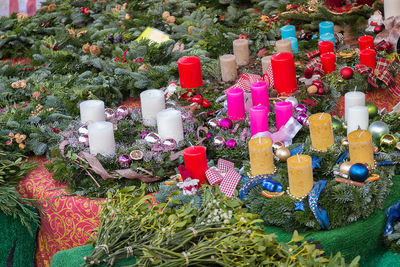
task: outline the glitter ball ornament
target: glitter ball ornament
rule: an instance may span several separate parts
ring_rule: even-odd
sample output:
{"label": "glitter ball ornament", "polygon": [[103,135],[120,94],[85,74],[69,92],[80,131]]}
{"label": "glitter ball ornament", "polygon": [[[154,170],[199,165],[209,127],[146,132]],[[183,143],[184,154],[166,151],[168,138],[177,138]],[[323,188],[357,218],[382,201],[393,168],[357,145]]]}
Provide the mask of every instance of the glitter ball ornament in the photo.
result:
{"label": "glitter ball ornament", "polygon": [[388,125],[384,122],[380,121],[376,121],[372,123],[371,123],[369,127],[368,126],[368,131],[371,132],[372,136],[373,139],[375,144],[379,144],[380,140],[380,138],[384,135],[389,133],[389,129]]}
{"label": "glitter ball ornament", "polygon": [[343,79],[347,80],[353,78],[354,73],[352,68],[348,67],[345,67],[341,69],[340,73]]}
{"label": "glitter ball ornament", "polygon": [[273,149],[276,150],[280,149],[280,148],[284,147],[284,144],[281,142],[275,142],[272,146]]}
{"label": "glitter ball ornament", "polygon": [[305,113],[299,113],[298,115],[297,113],[296,120],[299,122],[303,125],[308,125],[308,115]]}
{"label": "glitter ball ornament", "polygon": [[306,113],[307,111],[307,107],[305,105],[301,104],[295,106],[295,111],[298,113]]}
{"label": "glitter ball ornament", "polygon": [[226,145],[226,147],[230,149],[234,149],[237,145],[237,142],[233,139],[231,139],[227,141],[225,145]]}
{"label": "glitter ball ornament", "polygon": [[224,118],[220,120],[219,125],[221,128],[226,129],[232,129],[233,125],[233,123],[231,119],[227,118]]}
{"label": "glitter ball ornament", "polygon": [[372,102],[369,101],[364,104],[368,107],[369,117],[369,118],[373,118],[377,116],[378,114],[378,108],[376,104]]}
{"label": "glitter ball ornament", "polygon": [[208,123],[209,126],[215,128],[219,127],[219,120],[214,118],[214,119],[209,120]]}
{"label": "glitter ball ornament", "polygon": [[105,116],[106,120],[110,120],[114,118],[114,113],[113,109],[109,108],[106,108],[104,112],[105,112]]}
{"label": "glitter ball ornament", "polygon": [[369,172],[368,168],[363,164],[361,163],[358,163],[354,164],[350,167],[349,174],[351,180],[359,182],[363,182],[368,178]]}
{"label": "glitter ball ornament", "polygon": [[125,117],[129,114],[129,110],[128,107],[124,106],[120,106],[119,107],[118,106],[116,110],[116,114],[119,118],[123,118]]}
{"label": "glitter ball ornament", "polygon": [[150,133],[144,138],[146,142],[151,143],[149,144],[153,144],[156,143],[160,141],[160,136],[156,133],[152,132]]}
{"label": "glitter ball ornament", "polygon": [[177,148],[177,142],[173,139],[170,138],[165,140],[162,143],[162,145],[166,147],[167,148],[169,149],[167,150],[173,150]]}
{"label": "glitter ball ornament", "polygon": [[118,162],[121,168],[129,168],[131,160],[130,156],[127,154],[123,154],[118,157]]}
{"label": "glitter ball ornament", "polygon": [[130,154],[130,158],[133,160],[141,160],[143,157],[144,153],[142,151],[138,150],[133,150]]}
{"label": "glitter ball ornament", "polygon": [[339,170],[339,172],[342,174],[348,175],[351,167],[352,165],[351,163],[347,161],[348,162],[344,162],[340,165]]}
{"label": "glitter ball ornament", "polygon": [[285,102],[289,102],[292,103],[292,107],[296,107],[294,106],[298,105],[298,100],[294,97],[287,97],[285,100]]}
{"label": "glitter ball ornament", "polygon": [[380,140],[380,147],[382,151],[387,152],[392,152],[396,147],[396,145],[398,141],[396,137],[390,134],[386,134],[382,136]]}
{"label": "glitter ball ornament", "polygon": [[286,162],[288,158],[289,158],[291,154],[289,149],[285,147],[282,147],[275,151],[275,153],[276,157],[282,162]]}
{"label": "glitter ball ornament", "polygon": [[213,140],[213,144],[218,147],[220,147],[224,146],[225,142],[225,139],[221,136],[216,136]]}

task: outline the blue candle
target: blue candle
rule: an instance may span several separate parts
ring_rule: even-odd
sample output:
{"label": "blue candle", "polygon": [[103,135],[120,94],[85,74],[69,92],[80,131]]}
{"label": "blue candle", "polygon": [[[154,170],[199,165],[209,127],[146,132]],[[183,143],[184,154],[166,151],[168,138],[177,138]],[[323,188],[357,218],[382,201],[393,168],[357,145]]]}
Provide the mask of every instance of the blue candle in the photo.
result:
{"label": "blue candle", "polygon": [[321,35],[320,36],[319,42],[320,41],[329,41],[333,43],[335,47],[335,38],[334,34],[330,33],[326,33]]}
{"label": "blue candle", "polygon": [[319,24],[319,33],[321,37],[324,34],[329,33],[334,34],[334,23],[330,21],[324,21]]}
{"label": "blue candle", "polygon": [[286,25],[280,28],[282,39],[288,39],[290,37],[296,37],[296,35],[295,26],[291,25]]}
{"label": "blue candle", "polygon": [[292,49],[292,53],[298,53],[299,51],[298,46],[298,42],[297,38],[293,37],[290,37],[286,39],[290,40]]}

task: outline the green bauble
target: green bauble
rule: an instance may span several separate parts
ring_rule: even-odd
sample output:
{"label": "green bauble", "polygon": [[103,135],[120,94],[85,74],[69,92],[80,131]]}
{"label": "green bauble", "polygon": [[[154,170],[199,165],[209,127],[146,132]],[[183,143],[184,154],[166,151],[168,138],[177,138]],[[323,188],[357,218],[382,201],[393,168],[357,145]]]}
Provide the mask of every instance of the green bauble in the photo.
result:
{"label": "green bauble", "polygon": [[342,124],[338,119],[332,118],[332,129],[335,131],[339,131],[343,129],[343,125]]}
{"label": "green bauble", "polygon": [[369,117],[369,118],[373,118],[377,116],[378,114],[378,108],[376,104],[372,102],[367,102],[364,104],[368,107]]}
{"label": "green bauble", "polygon": [[386,134],[382,136],[380,140],[380,144],[381,150],[383,150],[385,152],[389,152],[393,151],[396,147],[397,141],[398,141],[396,137],[390,134]]}
{"label": "green bauble", "polygon": [[381,121],[376,121],[372,123],[371,123],[368,129],[368,131],[370,131],[371,132],[374,143],[378,145],[380,142],[380,138],[384,135],[389,133],[389,129],[386,123],[385,123]]}

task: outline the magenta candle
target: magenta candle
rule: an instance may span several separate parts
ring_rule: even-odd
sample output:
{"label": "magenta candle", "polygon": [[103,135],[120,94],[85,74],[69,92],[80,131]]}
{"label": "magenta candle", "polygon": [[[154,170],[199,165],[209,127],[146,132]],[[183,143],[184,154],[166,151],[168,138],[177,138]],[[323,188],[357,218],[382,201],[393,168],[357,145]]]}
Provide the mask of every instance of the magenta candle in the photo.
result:
{"label": "magenta candle", "polygon": [[260,132],[264,132],[269,130],[268,127],[268,112],[265,106],[255,106],[250,109],[250,118],[251,136],[252,136]]}
{"label": "magenta candle", "polygon": [[227,91],[226,90],[227,99],[228,113],[228,117],[233,121],[240,121],[244,120],[245,116],[244,94],[243,90],[239,88],[232,88]]}
{"label": "magenta candle", "polygon": [[361,51],[360,52],[360,63],[363,65],[365,65],[374,69],[375,69],[376,65],[376,54],[375,50],[367,48]]}
{"label": "magenta candle", "polygon": [[328,74],[336,70],[336,55],[333,53],[325,53],[320,56],[323,67],[325,74]]}
{"label": "magenta candle", "polygon": [[334,46],[333,42],[329,41],[322,41],[318,44],[320,55],[331,52],[334,52]]}
{"label": "magenta candle", "polygon": [[359,37],[358,41],[359,45],[359,50],[362,51],[368,48],[374,49],[374,39],[373,37],[369,35],[367,35]]}
{"label": "magenta candle", "polygon": [[251,88],[252,100],[253,106],[258,106],[260,105],[266,107],[268,113],[270,111],[269,98],[268,92],[268,88],[266,83],[262,81],[261,81],[259,82],[258,82],[251,84]]}
{"label": "magenta candle", "polygon": [[287,123],[287,122],[293,115],[293,111],[292,104],[293,103],[289,102],[281,101],[283,102],[279,102],[275,103],[275,108],[276,124],[277,130],[278,130]]}

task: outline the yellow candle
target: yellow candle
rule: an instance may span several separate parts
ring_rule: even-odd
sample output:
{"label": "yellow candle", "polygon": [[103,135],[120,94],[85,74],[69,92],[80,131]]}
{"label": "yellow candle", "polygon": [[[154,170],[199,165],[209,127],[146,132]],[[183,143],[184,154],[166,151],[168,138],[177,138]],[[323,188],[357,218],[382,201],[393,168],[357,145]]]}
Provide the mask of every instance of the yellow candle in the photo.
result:
{"label": "yellow candle", "polygon": [[323,151],[327,151],[327,148],[334,144],[334,140],[332,127],[331,120],[331,115],[327,113],[318,113],[310,116],[309,119],[310,135],[311,139],[312,147],[317,150]]}
{"label": "yellow candle", "polygon": [[265,137],[260,137],[252,139],[248,142],[251,168],[251,172],[253,176],[265,174],[270,174],[274,172],[275,168],[273,160],[272,147],[272,139]]}
{"label": "yellow candle", "polygon": [[372,136],[370,132],[366,130],[357,130],[352,132],[348,134],[349,147],[350,159],[352,164],[359,163],[368,163],[371,167],[375,167],[373,152],[372,140]]}
{"label": "yellow candle", "polygon": [[296,155],[290,157],[287,161],[289,181],[289,186],[290,194],[296,197],[305,197],[312,190],[313,186],[313,180],[312,161],[311,157],[306,155]]}

